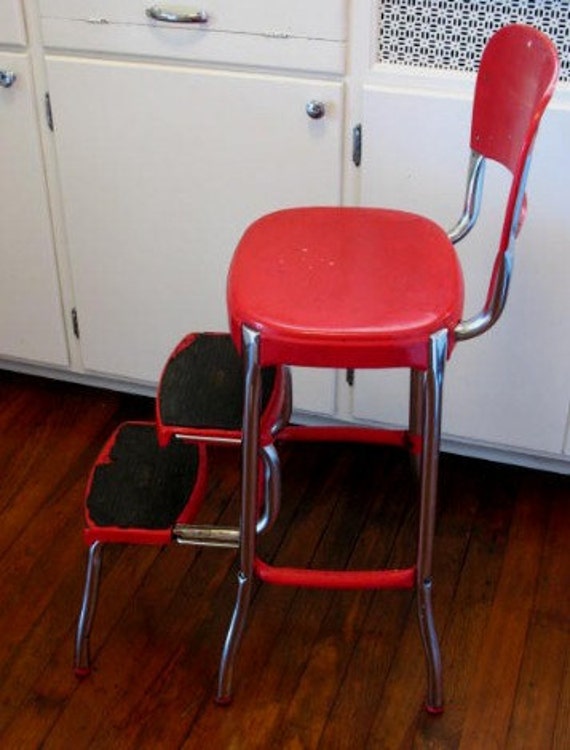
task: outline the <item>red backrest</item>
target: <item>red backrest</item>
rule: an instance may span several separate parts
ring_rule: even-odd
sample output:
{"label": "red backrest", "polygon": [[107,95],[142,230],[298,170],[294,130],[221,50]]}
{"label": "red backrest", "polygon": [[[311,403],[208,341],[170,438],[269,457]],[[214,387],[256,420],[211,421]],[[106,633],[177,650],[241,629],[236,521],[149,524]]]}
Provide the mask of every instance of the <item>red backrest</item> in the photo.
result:
{"label": "red backrest", "polygon": [[558,76],[559,64],[556,48],[548,36],[534,28],[523,25],[511,25],[503,28],[494,34],[486,46],[481,59],[475,92],[471,134],[471,148],[486,157],[498,161],[510,170],[514,178],[508,205],[501,247],[504,251],[507,245],[521,179],[543,113],[553,93]]}
{"label": "red backrest", "polygon": [[485,156],[498,161],[514,172],[520,161],[521,154],[531,143],[545,108],[552,95],[558,75],[558,58],[554,45],[545,34],[529,26],[513,25],[503,28],[491,37],[482,55],[476,85],[471,136],[471,147]]}

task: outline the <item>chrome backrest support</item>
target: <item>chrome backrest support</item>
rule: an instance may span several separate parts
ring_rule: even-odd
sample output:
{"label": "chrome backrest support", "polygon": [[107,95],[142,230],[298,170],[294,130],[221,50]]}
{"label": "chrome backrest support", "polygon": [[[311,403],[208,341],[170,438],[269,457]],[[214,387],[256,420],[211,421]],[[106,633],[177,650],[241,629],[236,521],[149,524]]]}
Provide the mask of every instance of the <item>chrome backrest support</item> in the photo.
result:
{"label": "chrome backrest support", "polygon": [[559,71],[559,62],[556,48],[547,35],[527,25],[515,24],[505,26],[493,35],[487,43],[481,59],[476,81],[472,115],[470,144],[472,151],[468,174],[467,192],[462,218],[448,234],[452,242],[457,242],[467,234],[475,223],[480,205],[483,169],[480,161],[483,157],[504,166],[513,175],[506,204],[502,229],[486,298],[481,312],[465,321],[460,321],[455,330],[456,339],[463,340],[475,337],[487,331],[499,318],[505,306],[512,271],[515,240],[524,221],[526,210],[525,190],[533,146],[541,119],[554,91]]}
{"label": "chrome backrest support", "polygon": [[[507,237],[507,248],[498,255],[492,272],[485,303],[481,311],[467,320],[463,320],[455,327],[455,337],[457,341],[467,340],[483,334],[493,326],[503,312],[507,299],[513,267],[515,242],[525,217],[526,193],[526,186],[532,155],[531,148],[525,162],[518,185],[518,190],[514,198],[515,208],[511,215],[509,226],[503,226],[503,237]],[[468,178],[468,192],[470,184],[473,180],[471,166]],[[475,185],[474,189],[481,189],[482,181],[476,176],[475,180],[480,182],[479,186]],[[461,219],[456,226],[453,231],[461,225]],[[463,238],[467,232],[465,232],[458,237]],[[480,201],[480,193],[475,200]],[[473,226],[473,222],[467,231]]]}
{"label": "chrome backrest support", "polygon": [[480,154],[474,151],[471,151],[468,168],[465,197],[462,215],[454,226],[448,232],[448,236],[452,243],[456,244],[464,238],[471,230],[478,219],[481,203],[485,171],[485,158]]}

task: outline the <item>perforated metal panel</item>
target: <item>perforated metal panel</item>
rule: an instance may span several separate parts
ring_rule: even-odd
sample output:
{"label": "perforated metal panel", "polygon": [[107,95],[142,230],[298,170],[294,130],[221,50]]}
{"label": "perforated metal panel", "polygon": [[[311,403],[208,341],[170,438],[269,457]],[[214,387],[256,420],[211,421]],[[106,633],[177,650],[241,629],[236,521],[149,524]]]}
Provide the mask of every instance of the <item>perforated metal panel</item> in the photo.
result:
{"label": "perforated metal panel", "polygon": [[378,62],[384,64],[402,65],[425,68],[466,71],[475,71],[484,46],[490,35],[503,26],[512,23],[525,23],[539,28],[549,35],[557,46],[561,61],[561,80],[570,81],[570,0],[475,0],[379,0]]}

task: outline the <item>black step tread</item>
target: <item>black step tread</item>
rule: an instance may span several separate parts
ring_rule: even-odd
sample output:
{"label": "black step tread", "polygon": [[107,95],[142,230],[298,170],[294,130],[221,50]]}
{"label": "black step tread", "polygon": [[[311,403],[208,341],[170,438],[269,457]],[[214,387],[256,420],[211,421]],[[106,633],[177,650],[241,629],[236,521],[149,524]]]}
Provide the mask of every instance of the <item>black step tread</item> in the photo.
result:
{"label": "black step tread", "polygon": [[[242,361],[229,334],[201,333],[189,335],[181,342],[167,363],[161,379],[157,400],[157,414],[162,426],[241,431],[243,408],[243,370]],[[276,380],[276,368],[269,367],[262,370],[262,410],[268,405]]]}
{"label": "black step tread", "polygon": [[164,448],[159,447],[156,434],[156,426],[152,423],[136,423],[128,422],[122,424],[115,432],[103,450],[93,470],[86,499],[88,518],[91,525],[102,527],[153,529],[165,529],[173,527],[190,503],[199,506],[199,484],[202,450],[195,445],[174,439]]}

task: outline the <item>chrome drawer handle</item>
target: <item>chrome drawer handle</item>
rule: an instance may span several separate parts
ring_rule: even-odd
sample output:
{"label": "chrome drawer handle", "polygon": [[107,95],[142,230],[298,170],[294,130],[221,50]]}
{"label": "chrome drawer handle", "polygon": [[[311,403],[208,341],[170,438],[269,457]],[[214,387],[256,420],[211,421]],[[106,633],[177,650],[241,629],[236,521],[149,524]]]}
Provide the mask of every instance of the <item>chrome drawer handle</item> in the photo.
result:
{"label": "chrome drawer handle", "polygon": [[208,14],[203,10],[190,10],[186,12],[178,9],[163,7],[155,5],[146,9],[146,15],[151,18],[158,21],[173,23],[198,24],[203,24],[208,22]]}
{"label": "chrome drawer handle", "polygon": [[13,71],[5,70],[0,70],[0,87],[6,88],[10,88],[14,83],[16,79],[16,75]]}

